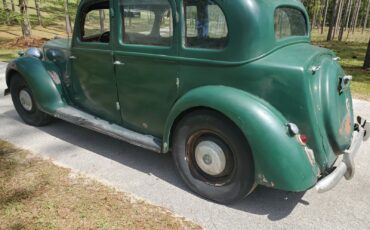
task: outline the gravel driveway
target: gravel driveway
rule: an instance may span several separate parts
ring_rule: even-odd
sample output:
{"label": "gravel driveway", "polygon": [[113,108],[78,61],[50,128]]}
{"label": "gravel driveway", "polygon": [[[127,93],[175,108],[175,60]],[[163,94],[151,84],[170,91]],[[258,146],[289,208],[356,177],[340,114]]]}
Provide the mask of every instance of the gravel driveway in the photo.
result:
{"label": "gravel driveway", "polygon": [[[56,163],[79,171],[124,191],[145,199],[152,203],[168,208],[180,215],[188,218],[208,229],[327,229],[370,229],[370,166],[369,141],[362,149],[356,160],[357,165],[355,178],[350,181],[342,180],[334,190],[323,194],[317,194],[313,189],[303,193],[291,193],[260,187],[250,196],[237,204],[230,206],[219,205],[205,200],[195,195],[183,184],[175,170],[170,155],[161,155],[148,151],[139,148],[80,127],[59,120],[49,126],[41,128],[30,127],[21,122],[12,105],[10,96],[4,97],[2,92],[5,87],[3,73],[6,66],[0,62],[0,138],[41,155],[53,159]],[[370,102],[355,100],[355,112],[370,118]]]}

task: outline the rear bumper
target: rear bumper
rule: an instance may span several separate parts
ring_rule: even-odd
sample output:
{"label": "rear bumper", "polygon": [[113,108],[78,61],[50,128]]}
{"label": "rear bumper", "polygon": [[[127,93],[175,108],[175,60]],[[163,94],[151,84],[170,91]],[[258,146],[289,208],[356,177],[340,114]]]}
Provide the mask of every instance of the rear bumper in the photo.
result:
{"label": "rear bumper", "polygon": [[367,121],[360,117],[358,117],[358,127],[354,134],[352,142],[350,148],[343,153],[343,159],[334,171],[320,180],[315,186],[316,190],[320,193],[328,191],[335,187],[344,176],[348,180],[352,179],[354,175],[355,171],[354,159],[356,156],[363,142],[368,140],[370,136],[370,121]]}

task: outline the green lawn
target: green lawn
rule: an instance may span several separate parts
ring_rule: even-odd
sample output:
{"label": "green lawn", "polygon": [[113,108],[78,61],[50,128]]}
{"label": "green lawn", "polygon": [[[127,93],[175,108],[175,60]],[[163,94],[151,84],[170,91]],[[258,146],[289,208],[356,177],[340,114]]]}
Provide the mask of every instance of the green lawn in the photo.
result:
{"label": "green lawn", "polygon": [[353,76],[352,89],[355,98],[370,100],[370,71],[362,69],[364,61],[367,43],[355,42],[343,42],[333,41],[329,42],[323,41],[315,41],[314,44],[336,51],[337,56],[341,58],[340,63],[344,69],[346,73]]}
{"label": "green lawn", "polygon": [[0,48],[0,61],[4,61],[6,62],[17,57],[18,56],[17,54],[17,50],[13,49],[5,49],[1,47]]}

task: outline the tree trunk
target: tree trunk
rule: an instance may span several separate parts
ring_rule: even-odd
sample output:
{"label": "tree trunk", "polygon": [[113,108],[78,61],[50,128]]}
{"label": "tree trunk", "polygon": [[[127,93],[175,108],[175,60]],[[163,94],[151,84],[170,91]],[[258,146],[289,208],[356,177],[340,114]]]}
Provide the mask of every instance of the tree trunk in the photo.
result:
{"label": "tree trunk", "polygon": [[105,14],[103,9],[102,9],[100,10],[99,11],[100,26],[101,34],[103,34],[105,30],[104,26],[105,27],[104,23],[105,19]]}
{"label": "tree trunk", "polygon": [[317,4],[316,0],[313,0],[312,9],[313,10],[312,17],[311,30],[315,28],[317,24],[317,19],[319,11],[319,9],[317,9]]}
{"label": "tree trunk", "polygon": [[6,20],[5,23],[6,25],[10,25],[10,10],[8,8],[7,1],[5,0],[3,0],[3,5],[6,16]]}
{"label": "tree trunk", "polygon": [[350,9],[351,0],[350,0],[347,2],[347,6],[346,6],[347,8],[344,16],[345,16],[344,20],[342,20],[339,34],[338,39],[340,41],[342,41],[344,31],[346,24],[346,20],[348,17]]}
{"label": "tree trunk", "polygon": [[355,12],[354,23],[353,22],[352,33],[356,32],[355,31],[356,26],[357,28],[357,24],[359,13],[361,6],[361,1],[363,0],[359,0],[358,3],[357,8]]}
{"label": "tree trunk", "polygon": [[326,0],[325,3],[325,10],[323,20],[321,27],[321,33],[322,35],[324,31],[324,27],[326,26],[327,15],[329,3],[329,0]]}
{"label": "tree trunk", "polygon": [[68,0],[64,0],[64,7],[65,13],[65,17],[66,31],[69,38],[72,32],[71,23],[71,22],[69,14],[68,5]]}
{"label": "tree trunk", "polygon": [[369,41],[368,45],[365,59],[363,67],[365,69],[370,69],[370,38]]}
{"label": "tree trunk", "polygon": [[354,1],[350,0],[349,8],[349,12],[346,19],[346,23],[345,30],[346,30],[350,29],[348,28],[350,19],[351,17],[352,10],[353,2]]}
{"label": "tree trunk", "polygon": [[22,17],[21,22],[22,33],[25,38],[31,37],[32,33],[31,32],[31,27],[29,17],[28,18],[27,4],[26,0],[19,0],[19,2],[20,12]]}
{"label": "tree trunk", "polygon": [[363,26],[362,30],[362,34],[364,31],[367,27],[367,23],[369,14],[370,6],[370,0],[368,0],[368,2],[366,12]]}
{"label": "tree trunk", "polygon": [[14,13],[15,11],[15,7],[14,0],[10,0],[11,4],[11,8]]}
{"label": "tree trunk", "polygon": [[35,0],[35,7],[38,20],[38,24],[42,26],[41,10],[40,9],[40,0]]}
{"label": "tree trunk", "polygon": [[341,0],[335,0],[334,4],[333,5],[332,17],[329,25],[329,29],[327,37],[327,41],[331,41],[333,38],[333,30],[335,26],[337,18],[335,17],[337,17],[337,13],[339,8],[339,4]]}
{"label": "tree trunk", "polygon": [[338,28],[340,24],[342,16],[343,7],[344,3],[344,0],[340,0],[339,3],[339,4],[336,16],[335,24],[333,33],[332,38],[333,41],[335,37],[338,30]]}

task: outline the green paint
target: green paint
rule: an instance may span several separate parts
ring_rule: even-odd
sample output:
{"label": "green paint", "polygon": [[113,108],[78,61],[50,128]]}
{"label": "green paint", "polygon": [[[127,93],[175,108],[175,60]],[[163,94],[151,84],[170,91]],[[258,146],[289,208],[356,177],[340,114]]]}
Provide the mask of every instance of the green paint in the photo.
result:
{"label": "green paint", "polygon": [[[64,40],[56,40],[48,42],[43,49],[47,60],[41,61],[31,57],[21,57],[9,64],[8,79],[13,71],[18,71],[26,78],[36,95],[36,100],[45,112],[52,113],[57,108],[68,104],[104,119],[143,134],[152,135],[163,140],[163,152],[167,152],[171,147],[171,131],[177,119],[189,111],[201,107],[219,111],[240,127],[251,147],[256,168],[256,180],[259,184],[291,191],[303,191],[311,187],[316,183],[319,173],[330,169],[337,158],[337,153],[347,148],[350,144],[353,122],[351,93],[348,89],[341,95],[337,89],[340,79],[344,74],[341,68],[333,59],[334,55],[331,51],[310,45],[310,36],[297,36],[276,40],[274,30],[274,10],[280,6],[290,7],[302,11],[308,20],[307,14],[303,6],[299,1],[285,0],[241,0],[227,1],[215,0],[223,11],[227,20],[229,37],[227,46],[222,50],[200,49],[189,49],[184,46],[184,29],[182,0],[170,0],[172,11],[178,15],[179,21],[174,18],[173,25],[174,37],[170,47],[165,47],[125,44],[122,39],[122,19],[118,1],[110,1],[111,22],[111,37],[109,45],[96,42],[87,43],[80,40],[81,28],[81,14],[77,14],[74,35],[71,42]],[[297,124],[301,132],[308,137],[308,145],[315,153],[316,163],[312,167],[302,146],[295,137],[289,136],[286,125],[289,121]],[[62,84],[54,84],[49,75],[48,70],[53,70],[59,74]],[[99,1],[82,0],[79,7],[79,11],[92,4]],[[320,70],[313,74],[311,68],[316,65],[322,66]],[[120,61],[123,65],[114,65],[114,61]],[[116,109],[119,101],[120,112]],[[78,59],[70,59],[71,55]]]}

